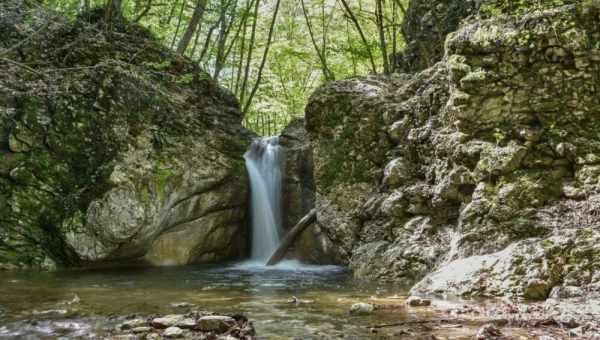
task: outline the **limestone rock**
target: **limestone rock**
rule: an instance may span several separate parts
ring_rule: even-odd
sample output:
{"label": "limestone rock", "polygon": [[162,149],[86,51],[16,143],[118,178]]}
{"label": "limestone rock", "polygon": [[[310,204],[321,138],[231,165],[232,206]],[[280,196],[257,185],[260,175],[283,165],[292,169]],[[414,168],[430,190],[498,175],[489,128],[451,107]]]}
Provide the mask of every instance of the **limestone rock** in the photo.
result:
{"label": "limestone rock", "polygon": [[600,144],[596,143],[600,125],[592,123],[600,109],[597,93],[598,79],[591,76],[598,66],[598,47],[589,44],[589,36],[598,37],[597,15],[577,4],[562,6],[545,2],[540,11],[528,11],[527,2],[511,7],[498,2],[477,2],[411,1],[411,13],[404,23],[412,28],[407,53],[418,49],[417,36],[428,36],[435,18],[451,15],[453,20],[439,28],[434,39],[424,42],[431,55],[419,55],[418,63],[407,62],[405,70],[417,73],[357,78],[325,84],[312,95],[306,108],[306,125],[312,144],[318,225],[357,277],[407,284],[419,282],[412,291],[416,294],[443,293],[492,296],[513,295],[535,299],[546,299],[555,286],[587,287],[600,279],[593,269],[600,263],[593,243],[597,239],[596,194],[600,188]]}
{"label": "limestone rock", "polygon": [[236,320],[228,316],[216,315],[211,315],[209,316],[204,316],[198,319],[197,326],[198,324],[198,328],[204,331],[213,331],[219,333],[223,333],[227,331],[236,324]]}
{"label": "limestone rock", "polygon": [[[313,172],[314,167],[311,147],[307,131],[304,127],[305,123],[304,119],[295,119],[288,124],[279,137],[280,145],[284,147],[285,153],[285,161],[283,181],[283,195],[282,200],[283,226],[284,230],[289,230],[315,206],[315,186]],[[331,240],[322,232],[320,226],[312,225],[303,232],[297,239],[292,249],[288,253],[306,263],[331,264],[339,262],[339,257],[335,252]]]}
{"label": "limestone rock", "polygon": [[350,310],[350,314],[361,315],[366,315],[371,314],[375,310],[375,306],[372,304],[359,302],[361,303],[356,303],[351,306]]}
{"label": "limestone rock", "polygon": [[183,321],[185,318],[185,316],[180,314],[170,314],[172,315],[168,315],[153,319],[151,323],[154,327],[161,328],[166,328],[174,326],[179,323]]}
{"label": "limestone rock", "polygon": [[139,326],[131,329],[132,333],[137,334],[150,333],[152,330],[152,328],[148,326]]}
{"label": "limestone rock", "polygon": [[497,327],[492,324],[486,324],[479,329],[477,333],[473,338],[475,340],[502,340],[506,339],[502,333]]}
{"label": "limestone rock", "polygon": [[[0,221],[0,238],[16,244],[19,254],[8,256],[0,248],[0,263],[20,259],[16,267],[42,267],[45,258],[50,258],[59,266],[84,265],[95,262],[110,263],[145,262],[155,265],[213,263],[245,256],[247,176],[242,156],[252,136],[242,126],[242,114],[234,95],[220,87],[192,62],[173,53],[156,41],[148,31],[135,24],[119,26],[118,41],[95,35],[101,22],[48,23],[48,29],[26,40],[24,31],[39,31],[41,22],[60,19],[45,14],[43,9],[30,10],[28,2],[10,0],[0,3],[1,20],[17,20],[0,24],[11,46],[17,43],[40,74],[67,66],[79,71],[49,79],[42,89],[23,79],[28,76],[17,68],[3,66],[3,88],[0,101],[0,174],[0,214],[8,220],[19,220],[7,229]],[[28,245],[27,234],[41,234],[40,245]],[[96,93],[93,97],[72,94],[76,87],[78,93]],[[67,61],[60,53],[66,49],[72,52]],[[6,58],[17,58],[12,50]],[[45,227],[33,222],[43,220]],[[109,59],[115,62],[103,65]]]}
{"label": "limestone rock", "polygon": [[127,320],[120,325],[120,328],[124,330],[131,329],[139,327],[146,326],[147,325],[147,321],[143,319],[137,318],[135,319]]}
{"label": "limestone rock", "polygon": [[163,337],[168,338],[180,338],[184,336],[184,332],[181,328],[175,327],[169,327],[165,329],[165,330],[162,334]]}

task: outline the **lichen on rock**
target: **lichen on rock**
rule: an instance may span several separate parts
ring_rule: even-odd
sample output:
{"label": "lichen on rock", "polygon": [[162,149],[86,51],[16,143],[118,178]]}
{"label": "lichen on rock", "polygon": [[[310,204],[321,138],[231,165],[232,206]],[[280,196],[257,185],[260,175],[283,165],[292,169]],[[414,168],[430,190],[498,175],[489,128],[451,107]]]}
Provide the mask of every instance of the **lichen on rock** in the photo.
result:
{"label": "lichen on rock", "polygon": [[583,206],[597,202],[592,198],[600,190],[596,166],[600,152],[596,141],[600,127],[595,118],[600,112],[600,73],[598,11],[591,5],[561,2],[525,12],[507,7],[497,11],[488,6],[478,10],[445,38],[441,61],[413,75],[395,74],[385,77],[354,79],[327,85],[313,95],[307,107],[307,125],[313,145],[319,222],[357,276],[410,284],[422,280],[415,288],[416,293],[442,292],[469,295],[517,295],[534,299],[545,299],[553,288],[568,282],[579,286],[596,284],[598,262],[594,243],[596,232],[594,219],[579,219],[581,223],[557,222],[559,206],[573,216],[591,216]]}
{"label": "lichen on rock", "polygon": [[242,115],[233,95],[219,86],[194,63],[169,51],[139,25],[115,18],[110,28],[105,27],[103,9],[95,9],[70,23],[25,1],[11,0],[0,4],[0,29],[5,50],[0,66],[3,76],[0,80],[0,204],[0,262],[9,262],[19,266],[39,266],[47,256],[64,266],[99,263],[141,261],[156,264],[176,264],[223,261],[243,255],[245,247],[245,193],[247,189],[246,174],[242,156],[251,136],[241,125]]}

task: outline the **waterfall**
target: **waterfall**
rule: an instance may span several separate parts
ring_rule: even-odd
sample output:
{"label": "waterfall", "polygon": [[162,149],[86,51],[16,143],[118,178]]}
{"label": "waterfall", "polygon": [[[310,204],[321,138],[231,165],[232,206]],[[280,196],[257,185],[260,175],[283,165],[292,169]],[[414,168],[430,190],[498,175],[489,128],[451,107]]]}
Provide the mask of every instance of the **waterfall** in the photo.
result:
{"label": "waterfall", "polygon": [[251,260],[266,263],[279,244],[281,229],[281,209],[283,154],[283,150],[279,143],[278,137],[267,137],[254,140],[249,149],[244,155],[246,167],[249,175],[251,191],[251,217],[252,229]]}

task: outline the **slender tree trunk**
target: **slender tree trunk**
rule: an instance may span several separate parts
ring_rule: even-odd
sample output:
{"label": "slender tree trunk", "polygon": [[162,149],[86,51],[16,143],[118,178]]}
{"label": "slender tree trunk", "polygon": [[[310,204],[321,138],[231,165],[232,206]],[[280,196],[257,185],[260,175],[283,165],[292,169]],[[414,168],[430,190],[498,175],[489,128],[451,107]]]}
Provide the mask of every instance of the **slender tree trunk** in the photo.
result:
{"label": "slender tree trunk", "polygon": [[179,42],[177,49],[177,54],[183,55],[189,44],[196,30],[200,23],[205,12],[205,9],[207,4],[207,0],[198,0],[197,2],[191,19],[183,36]]}
{"label": "slender tree trunk", "polygon": [[[303,12],[303,15],[305,19],[311,41],[314,47],[321,64],[321,68],[324,76],[327,81],[331,81],[335,80],[335,77],[328,67],[325,55],[325,49],[321,50],[318,45],[314,36],[313,28],[309,17],[306,9],[304,0],[301,0],[301,4]],[[325,45],[325,42],[322,43]],[[325,35],[325,31],[323,34]],[[325,38],[322,39],[325,40]]]}
{"label": "slender tree trunk", "polygon": [[377,70],[373,55],[369,44],[362,29],[358,20],[352,11],[348,4],[346,0],[340,0],[348,16],[353,23],[363,42],[363,43],[367,49],[372,70],[375,73],[377,73]]}
{"label": "slender tree trunk", "polygon": [[89,11],[90,7],[90,5],[89,0],[80,0],[79,5],[78,12],[81,13]]}
{"label": "slender tree trunk", "polygon": [[120,15],[121,13],[121,4],[122,6],[121,0],[107,0],[106,13],[105,12],[106,21],[109,22],[115,17]]}
{"label": "slender tree trunk", "polygon": [[247,9],[246,14],[243,19],[241,24],[242,26],[242,37],[240,45],[240,52],[238,68],[236,77],[235,88],[234,92],[239,99],[240,97],[240,86],[241,76],[243,68],[244,62],[245,50],[247,31],[247,20],[249,16],[251,7],[253,3],[252,0],[249,0]]}
{"label": "slender tree trunk", "polygon": [[256,81],[247,100],[243,110],[246,114],[250,106],[253,98],[260,84],[264,67],[266,63],[271,42],[277,17],[278,12],[280,5],[281,0],[277,0],[274,11],[271,23],[270,24],[268,35],[265,48],[260,66],[258,70],[258,73]]}
{"label": "slender tree trunk", "polygon": [[384,73],[389,75],[390,71],[387,52],[387,46],[384,27],[383,0],[376,0],[376,22],[379,35],[380,45],[380,49],[382,54]]}
{"label": "slender tree trunk", "polygon": [[[233,22],[233,15],[234,14],[230,15],[231,19],[227,20],[227,12],[231,4],[232,0],[228,0],[224,5],[221,11],[220,18],[220,26],[219,35],[217,41],[217,51],[215,59],[215,65],[213,78],[217,80],[223,67],[226,59],[226,43],[230,33]],[[231,12],[235,13],[237,6],[237,0],[233,0],[233,7]]]}
{"label": "slender tree trunk", "polygon": [[216,30],[216,24],[210,27],[205,41],[201,52],[198,60],[199,64],[204,58],[209,49],[211,40],[212,38],[212,33],[213,35],[215,28]]}
{"label": "slender tree trunk", "polygon": [[177,24],[175,33],[174,34],[171,44],[170,48],[173,49],[178,36],[181,25],[183,13],[186,6],[187,1],[185,0],[183,0],[182,3],[181,7]]}
{"label": "slender tree trunk", "polygon": [[290,247],[301,233],[309,226],[316,222],[317,216],[316,209],[313,209],[307,213],[285,236],[274,253],[271,256],[267,263],[267,266],[275,265],[281,261],[284,257]]}
{"label": "slender tree trunk", "polygon": [[[244,103],[245,98],[246,94],[250,68],[250,64],[252,59],[252,54],[254,47],[255,37],[258,18],[258,12],[260,0],[256,0],[255,4],[254,13],[254,19],[251,31],[250,41],[248,45],[248,51],[246,60],[246,64],[244,74],[240,91],[240,102]],[[245,108],[242,112],[246,113]]]}
{"label": "slender tree trunk", "polygon": [[193,58],[197,48],[199,41],[200,38],[202,25],[200,23],[198,27],[196,30],[196,32],[193,45],[192,44],[192,49],[189,55],[191,59],[192,58]]}
{"label": "slender tree trunk", "polygon": [[139,22],[150,10],[152,6],[152,0],[147,0],[146,5],[140,13],[135,17],[133,21],[135,22]]}

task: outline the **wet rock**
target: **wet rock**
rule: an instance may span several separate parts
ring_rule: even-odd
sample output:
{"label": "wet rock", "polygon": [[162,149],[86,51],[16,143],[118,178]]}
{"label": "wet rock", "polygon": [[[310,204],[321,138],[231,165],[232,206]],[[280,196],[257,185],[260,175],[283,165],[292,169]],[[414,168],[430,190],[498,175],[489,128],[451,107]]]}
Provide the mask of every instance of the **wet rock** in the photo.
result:
{"label": "wet rock", "polygon": [[558,324],[570,329],[579,327],[580,326],[580,322],[576,319],[576,316],[567,314],[562,314],[555,318],[555,320]]}
{"label": "wet rock", "polygon": [[[291,121],[285,128],[279,137],[280,145],[284,147],[285,151],[282,204],[282,226],[285,231],[290,229],[315,206],[315,190],[313,157],[310,140],[304,125],[305,121],[302,117]],[[334,264],[338,262],[339,255],[334,253],[334,248],[331,242],[323,233],[318,225],[314,224],[301,233],[288,253],[292,257],[297,258],[306,263],[327,264]]]}
{"label": "wet rock", "polygon": [[145,339],[148,340],[157,340],[161,339],[161,336],[159,334],[155,333],[150,333],[146,335]]}
{"label": "wet rock", "polygon": [[173,327],[170,327],[166,328],[162,335],[163,337],[170,338],[179,338],[183,337],[184,333],[184,332],[181,328],[172,326]]}
{"label": "wet rock", "polygon": [[147,325],[147,321],[143,319],[139,318],[134,318],[136,319],[128,320],[119,325],[119,329],[126,330],[135,328],[145,326]]}
{"label": "wet rock", "polygon": [[539,279],[532,279],[527,282],[523,295],[526,298],[536,300],[543,300],[547,298],[550,290],[550,288],[547,282],[543,280]]}
{"label": "wet rock", "polygon": [[191,329],[195,327],[196,326],[196,322],[194,319],[190,318],[184,318],[183,320],[176,322],[175,326],[185,329]]}
{"label": "wet rock", "polygon": [[407,298],[406,303],[406,304],[410,306],[417,307],[429,306],[431,305],[431,301],[432,300],[423,298],[416,296],[411,296]]}
{"label": "wet rock", "polygon": [[141,327],[136,327],[131,329],[131,332],[135,334],[149,333],[150,332],[153,330],[151,327],[145,326],[139,326]]}
{"label": "wet rock", "polygon": [[295,296],[291,296],[293,297],[288,300],[288,303],[297,304],[295,305],[306,304],[310,304],[314,303],[314,300],[304,299],[300,299]]}
{"label": "wet rock", "polygon": [[160,328],[167,328],[169,327],[174,326],[179,322],[183,321],[186,317],[184,315],[176,314],[172,314],[157,318],[154,318],[151,323],[153,327]]}
{"label": "wet rock", "polygon": [[239,340],[239,338],[229,335],[225,335],[227,336],[221,336],[216,339],[220,340]]}
{"label": "wet rock", "polygon": [[486,324],[479,329],[477,333],[473,338],[475,340],[502,340],[506,339],[502,333],[499,328],[498,328],[492,324]]}
{"label": "wet rock", "polygon": [[356,303],[351,306],[350,310],[350,314],[359,315],[366,315],[371,314],[375,310],[375,306],[372,304],[359,302],[361,303]]}
{"label": "wet rock", "polygon": [[236,320],[231,317],[227,316],[217,315],[212,315],[210,316],[204,316],[198,319],[197,325],[200,330],[205,331],[213,331],[219,333],[223,333],[227,331],[236,325]]}
{"label": "wet rock", "polygon": [[33,310],[32,313],[34,315],[64,315],[68,313],[68,310],[64,309],[52,309],[48,310],[45,310],[41,311]]}

